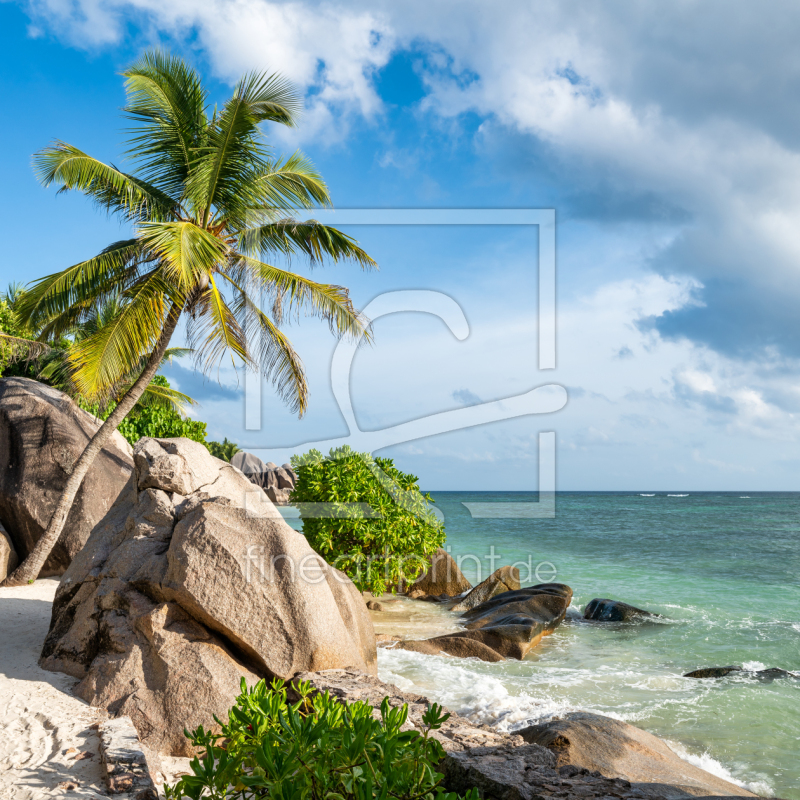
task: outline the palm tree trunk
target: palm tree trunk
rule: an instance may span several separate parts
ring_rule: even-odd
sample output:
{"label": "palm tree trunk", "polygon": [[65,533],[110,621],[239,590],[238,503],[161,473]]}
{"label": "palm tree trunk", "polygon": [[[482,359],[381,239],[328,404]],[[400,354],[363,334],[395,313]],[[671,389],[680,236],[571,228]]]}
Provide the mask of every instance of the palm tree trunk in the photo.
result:
{"label": "palm tree trunk", "polygon": [[0,583],[0,587],[15,586],[31,583],[35,580],[60,536],[75,498],[92,463],[127,414],[140,398],[159,368],[182,311],[180,306],[173,304],[168,315],[157,346],[151,354],[142,373],[94,435],[75,464],[53,513],[47,528],[31,551],[13,573]]}

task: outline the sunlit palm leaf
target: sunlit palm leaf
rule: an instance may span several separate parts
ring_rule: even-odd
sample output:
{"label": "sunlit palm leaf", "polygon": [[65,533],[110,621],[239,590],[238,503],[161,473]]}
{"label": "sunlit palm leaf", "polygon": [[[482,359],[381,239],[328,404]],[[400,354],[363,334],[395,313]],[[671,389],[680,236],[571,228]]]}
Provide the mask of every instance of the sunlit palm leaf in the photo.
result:
{"label": "sunlit palm leaf", "polygon": [[120,211],[127,219],[138,220],[142,219],[163,220],[174,218],[178,205],[170,196],[144,181],[97,160],[71,145],[57,140],[53,145],[38,152],[34,157],[34,168],[43,186],[60,186],[60,191],[79,190],[93,199],[101,207],[109,211]]}
{"label": "sunlit palm leaf", "polygon": [[15,306],[16,313],[34,328],[42,326],[65,314],[70,320],[63,320],[59,330],[64,330],[75,318],[76,308],[79,313],[89,305],[96,303],[101,296],[110,291],[116,291],[136,276],[138,261],[142,255],[142,246],[138,239],[129,239],[113,244],[94,257],[36,281],[28,287]]}
{"label": "sunlit palm leaf", "polygon": [[314,220],[300,221],[292,219],[283,219],[272,223],[251,228],[241,232],[239,239],[240,245],[249,255],[259,252],[265,256],[280,254],[291,256],[299,254],[307,256],[312,264],[320,263],[327,257],[334,261],[345,260],[356,261],[363,269],[376,269],[378,264],[359,246],[353,238],[335,228],[325,225]]}
{"label": "sunlit palm leaf", "polygon": [[202,276],[208,276],[217,264],[226,257],[228,246],[210,232],[191,222],[181,222],[145,223],[139,227],[139,237],[150,253],[157,257],[166,278],[187,292],[195,285]]}
{"label": "sunlit palm leaf", "polygon": [[271,381],[278,394],[293,412],[301,416],[305,413],[308,403],[308,387],[302,361],[292,346],[290,341],[269,318],[252,301],[246,293],[238,292],[232,307],[245,333],[255,362],[264,376]]}
{"label": "sunlit palm leaf", "polygon": [[78,390],[86,397],[95,400],[103,396],[104,392],[124,379],[130,372],[132,366],[139,363],[143,356],[153,350],[160,336],[166,315],[169,290],[158,270],[154,270],[136,286],[126,292],[126,301],[114,318],[95,333],[75,345],[71,350],[69,358],[73,369],[73,379]]}
{"label": "sunlit palm leaf", "polygon": [[214,364],[219,362],[224,355],[236,355],[247,365],[253,365],[248,348],[247,336],[220,292],[216,283],[212,277],[208,286],[202,293],[195,307],[195,313],[187,325],[187,337],[194,347],[198,364],[202,363],[203,368],[207,370]]}
{"label": "sunlit palm leaf", "polygon": [[207,93],[203,87],[198,74],[180,59],[155,51],[146,54],[133,66],[124,72],[128,102],[125,110],[128,116],[140,125],[139,132],[129,140],[129,153],[140,165],[146,179],[171,196],[182,197],[192,164],[196,157],[196,148],[202,144],[208,122],[206,114]]}

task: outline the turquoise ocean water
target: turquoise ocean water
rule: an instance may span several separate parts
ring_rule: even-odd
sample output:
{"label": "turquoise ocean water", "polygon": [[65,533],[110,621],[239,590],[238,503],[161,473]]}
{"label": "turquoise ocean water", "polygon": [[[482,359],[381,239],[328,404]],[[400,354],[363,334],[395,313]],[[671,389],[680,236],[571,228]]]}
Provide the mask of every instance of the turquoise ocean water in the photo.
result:
{"label": "turquoise ocean water", "polygon": [[[568,710],[587,709],[621,718],[666,738],[681,755],[698,765],[761,793],[800,800],[800,679],[765,681],[745,676],[699,681],[680,676],[700,667],[736,664],[755,669],[775,667],[800,672],[800,493],[559,493],[555,519],[473,519],[463,503],[536,501],[535,493],[435,493],[434,500],[445,516],[447,544],[454,556],[463,556],[463,571],[472,580],[489,575],[491,547],[497,557],[494,566],[530,560],[542,580],[564,582],[574,588],[572,618],[546,639],[523,661],[492,664],[381,649],[378,665],[382,678],[425,693],[456,711],[507,730]],[[665,619],[655,624],[606,626],[578,621],[579,611],[594,597],[616,598],[664,615]],[[454,624],[428,603],[413,606],[431,632]],[[391,614],[385,614],[375,629],[392,629]]]}

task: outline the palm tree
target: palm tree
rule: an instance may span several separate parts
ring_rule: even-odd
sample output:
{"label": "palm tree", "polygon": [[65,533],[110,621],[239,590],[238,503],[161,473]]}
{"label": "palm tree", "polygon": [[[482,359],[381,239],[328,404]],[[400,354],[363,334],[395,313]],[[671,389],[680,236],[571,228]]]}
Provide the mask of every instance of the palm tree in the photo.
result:
{"label": "palm tree", "polygon": [[310,313],[326,319],[335,335],[361,337],[369,323],[354,307],[346,288],[319,283],[268,262],[277,258],[308,257],[312,264],[349,259],[368,269],[376,264],[349,236],[313,220],[299,221],[291,216],[296,210],[331,205],[327,186],[308,160],[299,152],[285,159],[274,157],[259,127],[264,122],[295,126],[300,103],[292,87],[280,75],[246,74],[222,108],[208,109],[208,95],[197,73],[179,58],[151,51],[125,72],[127,98],[126,115],[134,123],[126,150],[138,171],[128,174],[59,140],[35,155],[34,166],[43,185],[83,192],[101,208],[119,215],[134,228],[131,238],[113,243],[96,256],[37,281],[25,291],[17,310],[24,324],[46,336],[57,336],[89,316],[91,309],[114,295],[119,298],[119,309],[102,327],[70,349],[73,382],[84,398],[100,397],[142,364],[141,371],[77,460],[47,528],[32,552],[2,585],[18,585],[35,579],[61,532],[75,496],[93,460],[154,377],[180,320],[185,317],[187,336],[199,365],[206,371],[227,354],[271,379],[279,395],[294,412],[304,413],[309,396],[302,363],[279,324],[289,314]]}

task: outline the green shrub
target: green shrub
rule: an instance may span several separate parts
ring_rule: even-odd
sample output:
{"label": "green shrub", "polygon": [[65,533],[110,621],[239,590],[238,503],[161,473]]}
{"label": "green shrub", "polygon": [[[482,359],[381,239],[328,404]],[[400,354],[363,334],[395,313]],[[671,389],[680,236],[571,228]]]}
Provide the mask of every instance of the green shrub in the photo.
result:
{"label": "green shrub", "polygon": [[[118,426],[118,430],[130,444],[135,445],[142,437],[165,438],[183,437],[206,445],[206,423],[186,417],[170,405],[152,403],[144,405],[140,402],[128,414]],[[111,403],[101,410],[97,404],[88,404],[78,399],[80,406],[101,419],[105,420],[117,404]],[[158,375],[150,383],[170,389],[170,384],[164,376]]]}
{"label": "green shrub", "polygon": [[[222,730],[218,734],[200,728],[186,735],[202,753],[190,763],[192,774],[183,776],[173,787],[164,786],[166,799],[253,800],[261,798],[276,800],[458,800],[458,795],[441,789],[442,775],[435,770],[444,753],[440,743],[428,735],[450,716],[434,703],[424,715],[425,732],[400,731],[408,716],[408,706],[391,709],[387,697],[381,705],[381,720],[374,719],[372,707],[363,702],[343,703],[325,693],[312,696],[308,682],[295,685],[301,700],[289,705],[285,688],[276,680],[269,689],[263,680],[249,691],[242,679],[242,691],[224,724],[216,719]],[[468,800],[478,800],[477,789],[467,795]]]}
{"label": "green shrub", "polygon": [[205,442],[207,448],[213,456],[229,463],[233,457],[241,449],[234,443],[225,438],[222,443],[215,441],[209,441]]}
{"label": "green shrub", "polygon": [[[331,452],[327,459],[316,449],[303,456],[291,458],[298,479],[290,501],[298,505],[303,523],[303,532],[311,546],[330,563],[347,574],[360,590],[368,590],[377,595],[405,580],[412,580],[427,566],[428,558],[445,540],[445,529],[429,507],[430,496],[419,492],[416,477],[399,471],[391,460],[356,452],[347,446]],[[325,519],[318,517],[319,509],[308,504],[329,504]],[[345,504],[368,504],[374,516],[364,509]]]}
{"label": "green shrub", "polygon": [[167,438],[183,437],[205,444],[206,428],[206,423],[195,420],[184,416],[172,408],[153,406],[146,406],[133,409],[119,425],[119,432],[134,446],[142,437]]}

